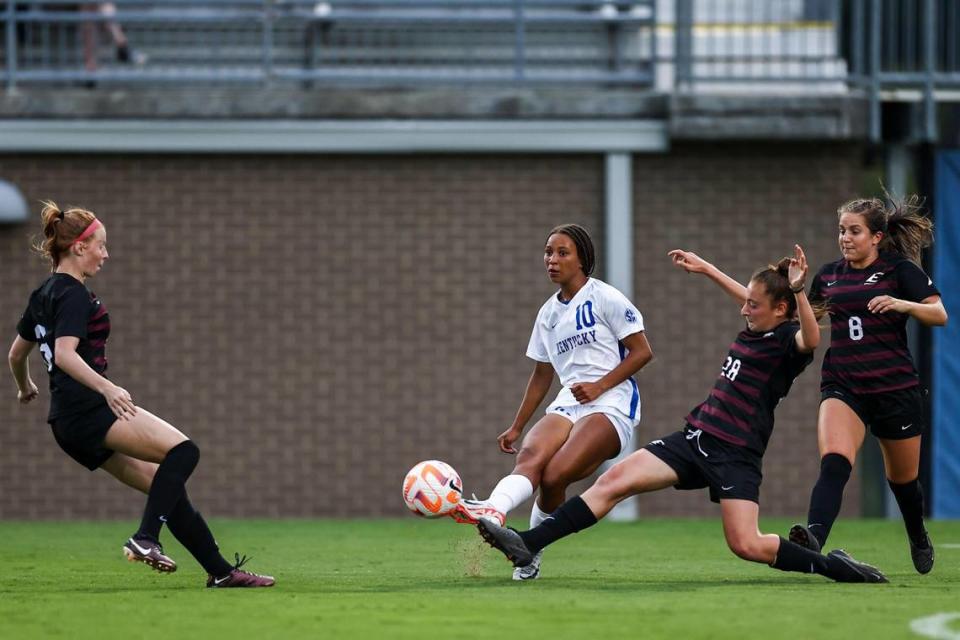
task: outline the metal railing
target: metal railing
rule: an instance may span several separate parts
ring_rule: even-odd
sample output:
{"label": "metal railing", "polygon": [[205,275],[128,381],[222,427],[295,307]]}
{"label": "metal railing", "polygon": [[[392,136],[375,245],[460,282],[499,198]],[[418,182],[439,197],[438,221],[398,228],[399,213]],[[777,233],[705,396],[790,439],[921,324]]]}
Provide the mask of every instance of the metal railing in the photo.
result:
{"label": "metal railing", "polygon": [[[630,0],[620,10],[595,0],[227,0],[118,0],[112,16],[98,11],[105,3],[79,5],[55,0],[7,1],[3,19],[2,77],[8,88],[18,84],[62,82],[112,83],[215,82],[264,82],[290,80],[306,82],[369,84],[582,82],[642,86],[651,84],[655,46],[655,1]],[[113,61],[108,41],[119,26],[138,55],[126,54],[128,65]]]}
{"label": "metal railing", "polygon": [[[870,101],[870,135],[875,142],[881,138],[881,103],[885,101],[915,101],[923,104],[923,126],[919,137],[934,141],[937,136],[936,101],[957,98],[944,93],[960,86],[960,3],[955,0],[789,0],[676,0],[676,90],[698,91],[714,87],[750,91],[748,85],[759,85],[764,92],[863,91]],[[728,20],[731,13],[739,14],[735,23]]]}
{"label": "metal railing", "polygon": [[[587,83],[671,92],[712,91],[759,93],[862,92],[869,100],[871,137],[878,141],[881,134],[881,104],[885,101],[913,101],[923,105],[922,137],[932,141],[937,135],[936,104],[960,85],[960,0],[116,0],[115,16],[99,11],[106,3],[72,3],[59,0],[7,0],[0,15],[0,79],[9,89],[21,84],[249,83],[300,82],[306,85],[346,84],[380,86],[488,83]],[[118,62],[111,41],[118,24],[143,57],[126,53],[127,63]]]}

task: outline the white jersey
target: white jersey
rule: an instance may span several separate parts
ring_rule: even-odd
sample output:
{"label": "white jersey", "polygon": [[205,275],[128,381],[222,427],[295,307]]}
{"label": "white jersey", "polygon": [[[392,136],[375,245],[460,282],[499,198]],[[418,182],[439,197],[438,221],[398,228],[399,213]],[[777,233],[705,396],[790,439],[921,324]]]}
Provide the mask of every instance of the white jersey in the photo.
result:
{"label": "white jersey", "polygon": [[[627,351],[619,340],[644,330],[643,319],[636,307],[617,289],[597,279],[591,278],[569,302],[561,302],[556,293],[540,308],[526,353],[528,357],[540,362],[549,362],[557,373],[563,386],[553,405],[570,406],[579,404],[569,388],[571,384],[597,381],[616,367],[625,358]],[[615,407],[632,419],[639,419],[639,390],[632,376],[587,404]]]}

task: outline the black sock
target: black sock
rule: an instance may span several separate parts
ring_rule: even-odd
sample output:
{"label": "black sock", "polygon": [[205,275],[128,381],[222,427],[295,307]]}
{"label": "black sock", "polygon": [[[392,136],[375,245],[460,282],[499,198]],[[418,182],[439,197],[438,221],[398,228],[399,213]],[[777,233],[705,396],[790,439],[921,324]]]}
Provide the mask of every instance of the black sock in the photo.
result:
{"label": "black sock", "polygon": [[926,548],[927,544],[926,532],[923,519],[923,490],[917,478],[912,481],[904,484],[898,484],[888,481],[889,486],[895,497],[901,512],[908,535],[915,545]]}
{"label": "black sock", "polygon": [[228,574],[233,567],[219,552],[219,548],[210,530],[201,514],[194,509],[185,492],[169,516],[167,526],[171,533],[191,554],[208,573],[216,577],[222,577]]}
{"label": "black sock", "polygon": [[187,440],[172,448],[160,464],[152,482],[140,527],[134,537],[158,541],[161,527],[185,493],[185,483],[197,465],[199,458],[199,450],[192,441]]}
{"label": "black sock", "polygon": [[769,566],[784,571],[807,573],[816,573],[822,575],[828,575],[829,567],[828,559],[824,556],[781,537],[779,549],[775,561]]}
{"label": "black sock", "polygon": [[825,544],[831,529],[839,513],[842,501],[844,487],[849,479],[852,467],[849,461],[843,455],[832,453],[822,457],[820,474],[812,492],[808,514],[808,528],[820,543],[821,549]]}
{"label": "black sock", "polygon": [[536,553],[550,544],[561,538],[589,527],[597,523],[597,519],[582,498],[577,496],[568,500],[551,514],[539,526],[519,534],[527,547],[531,552]]}

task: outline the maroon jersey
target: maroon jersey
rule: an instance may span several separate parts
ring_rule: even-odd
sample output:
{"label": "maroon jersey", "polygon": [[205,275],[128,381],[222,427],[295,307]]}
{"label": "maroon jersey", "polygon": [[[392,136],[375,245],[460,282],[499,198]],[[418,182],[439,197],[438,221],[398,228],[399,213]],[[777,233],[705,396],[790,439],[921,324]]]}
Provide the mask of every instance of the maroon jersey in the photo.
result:
{"label": "maroon jersey", "polygon": [[873,394],[913,387],[919,385],[918,376],[907,344],[906,325],[909,315],[893,312],[875,314],[867,310],[868,301],[884,294],[916,303],[939,293],[929,277],[916,264],[894,252],[881,252],[877,260],[864,269],[855,269],[844,259],[824,265],[813,280],[809,297],[812,303],[827,302],[831,323],[831,343],[823,361],[821,389],[836,383],[857,394]]}
{"label": "maroon jersey", "polygon": [[813,359],[812,353],[802,353],[797,349],[796,335],[800,328],[797,321],[786,321],[766,333],[742,330],[730,346],[728,354],[713,388],[706,400],[691,411],[686,418],[688,424],[735,445],[743,447],[760,456],[764,453],[774,426],[774,409],[782,398],[786,396],[794,380]]}
{"label": "maroon jersey", "polygon": [[48,420],[51,421],[60,416],[83,412],[105,401],[103,396],[72,378],[55,365],[56,338],[70,336],[80,338],[76,352],[94,371],[105,376],[107,369],[105,346],[110,330],[110,322],[108,312],[93,292],[77,279],[67,274],[55,273],[31,294],[28,305],[17,326],[18,334],[24,339],[38,344],[50,377],[51,404]]}

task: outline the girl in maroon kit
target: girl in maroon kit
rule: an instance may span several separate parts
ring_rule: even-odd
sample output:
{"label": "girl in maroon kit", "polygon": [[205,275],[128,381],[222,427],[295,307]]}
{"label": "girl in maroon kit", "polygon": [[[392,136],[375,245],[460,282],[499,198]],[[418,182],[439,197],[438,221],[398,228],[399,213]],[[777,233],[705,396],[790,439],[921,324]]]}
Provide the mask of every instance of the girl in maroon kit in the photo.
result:
{"label": "girl in maroon kit", "polygon": [[193,442],[171,425],[133,403],[130,393],[108,380],[105,347],[110,331],[110,317],[100,300],[86,286],[86,281],[98,273],[108,257],[105,227],[92,212],[78,208],[62,209],[48,201],[41,212],[44,240],[37,249],[50,260],[53,272],[33,294],[17,326],[17,334],[7,358],[18,388],[18,401],[26,405],[39,395],[29,373],[28,356],[37,344],[50,377],[51,404],[48,419],[58,445],[76,461],[91,470],[102,468],[122,482],[149,495],[139,530],[124,544],[123,551],[128,560],[142,562],[161,572],[176,571],[176,563],[165,555],[158,539],[163,523],[208,572],[207,587],[272,587],[275,579],[241,570],[239,555],[233,566],[220,555],[215,540],[202,516],[191,506],[184,485],[198,463],[199,450]]}
{"label": "girl in maroon kit", "polygon": [[839,512],[844,488],[868,427],[881,445],[888,482],[903,516],[914,566],[921,575],[930,572],[934,561],[934,549],[923,523],[923,492],[918,480],[922,432],[926,426],[919,381],[907,343],[906,322],[911,316],[927,326],[943,326],[948,319],[938,290],[919,266],[922,249],[932,243],[932,222],[919,214],[919,200],[914,196],[888,209],[880,199],[856,199],[839,208],[839,244],[843,258],[822,266],[812,283],[809,298],[814,305],[826,307],[831,317],[831,343],[823,361],[818,429],[821,471],[812,493],[806,526],[798,524],[789,531],[791,540],[816,551],[823,547]]}

